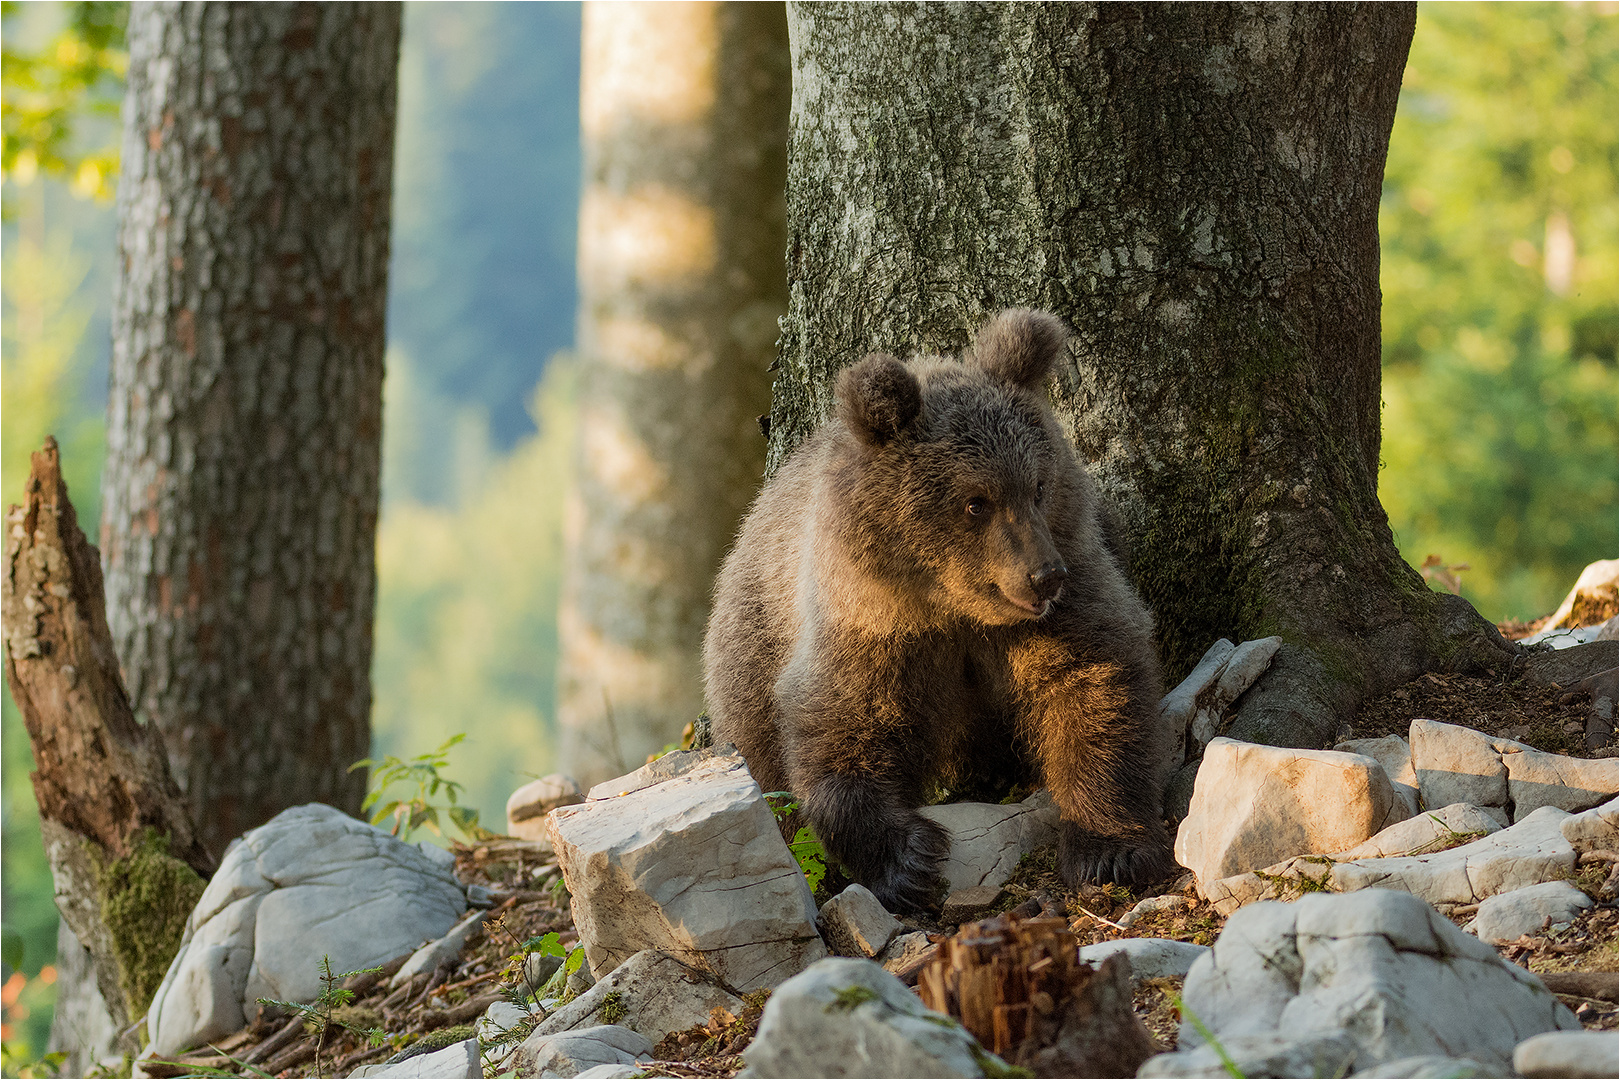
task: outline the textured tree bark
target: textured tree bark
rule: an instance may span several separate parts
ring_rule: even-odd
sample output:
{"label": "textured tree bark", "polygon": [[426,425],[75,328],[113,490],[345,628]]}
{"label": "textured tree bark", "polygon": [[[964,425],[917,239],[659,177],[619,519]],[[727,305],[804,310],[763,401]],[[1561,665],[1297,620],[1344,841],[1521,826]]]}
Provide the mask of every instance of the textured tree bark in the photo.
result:
{"label": "textured tree bark", "polygon": [[615,776],[673,740],[701,708],[701,649],[713,578],[763,470],[765,446],[755,419],[768,408],[772,345],[787,302],[781,259],[785,238],[783,195],[790,77],[784,12],[780,3],[588,3],[585,8],[581,109],[586,171],[580,218],[578,346],[585,360],[575,481],[565,524],[567,576],[560,616],[559,722],[561,767],[587,782]]}
{"label": "textured tree bark", "polygon": [[346,769],[368,752],[386,282],[400,8],[397,4],[134,4],[129,24],[130,59],[119,197],[121,271],[115,303],[102,536],[111,627],[136,713],[165,735],[172,767],[211,851],[289,806],[317,800],[357,813],[366,777]]}
{"label": "textured tree bark", "polygon": [[770,449],[772,469],[829,410],[834,373],[869,351],[958,350],[996,309],[1024,303],[1060,313],[1076,330],[1070,361],[1051,386],[1055,406],[1132,534],[1131,574],[1158,617],[1158,640],[1170,677],[1183,675],[1215,639],[1281,635],[1286,643],[1270,671],[1246,698],[1229,735],[1285,745],[1326,746],[1362,697],[1434,666],[1508,660],[1501,638],[1460,599],[1433,594],[1399,556],[1377,496],[1380,370],[1377,212],[1384,157],[1415,13],[1409,4],[1157,4],[875,5],[789,4],[795,83],[789,155],[789,274],[792,303],[780,346]]}
{"label": "textured tree bark", "polygon": [[25,504],[8,509],[3,605],[6,680],[30,735],[36,770],[31,776],[54,880],[57,905],[72,932],[90,953],[97,986],[119,1028],[143,1012],[178,943],[183,922],[215,865],[195,831],[188,808],[167,767],[162,737],[155,728],[138,724],[124,690],[108,626],[98,553],[81,532],[61,474],[57,444],[48,437],[44,449],[34,454]]}

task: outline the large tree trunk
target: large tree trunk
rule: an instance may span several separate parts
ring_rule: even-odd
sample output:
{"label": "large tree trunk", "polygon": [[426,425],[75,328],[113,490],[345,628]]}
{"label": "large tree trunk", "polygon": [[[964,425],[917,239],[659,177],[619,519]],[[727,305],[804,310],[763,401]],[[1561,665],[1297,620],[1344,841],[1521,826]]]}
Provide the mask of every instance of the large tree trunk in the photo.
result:
{"label": "large tree trunk", "polygon": [[575,491],[566,521],[567,576],[559,626],[563,652],[559,673],[560,765],[588,783],[634,767],[680,733],[702,708],[701,650],[713,579],[763,469],[765,449],[755,418],[768,408],[771,349],[787,300],[781,259],[785,241],[783,194],[790,76],[785,21],[781,3],[588,3],[584,11],[582,101],[585,178],[579,227],[579,349],[584,359]]}
{"label": "large tree trunk", "polygon": [[1171,676],[1183,675],[1215,639],[1281,635],[1286,643],[1265,679],[1245,698],[1230,735],[1283,745],[1326,746],[1362,698],[1433,665],[1506,659],[1506,645],[1462,600],[1432,593],[1399,556],[1378,499],[1380,348],[1377,211],[1384,158],[1415,14],[1410,4],[1115,4],[789,4],[795,79],[789,163],[790,309],[781,345],[770,451],[773,468],[829,410],[833,374],[869,350],[958,350],[991,312],[1017,303],[1045,307],[1068,319],[1078,335],[1052,389],[1055,405],[1134,538],[1129,569],[1157,616],[1159,644]]}
{"label": "large tree trunk", "polygon": [[164,732],[172,767],[211,852],[286,807],[316,800],[358,813],[366,777],[347,768],[368,752],[386,286],[400,7],[396,4],[136,3],[128,27],[130,58],[119,198],[121,271],[115,304],[102,534],[111,627],[137,714]]}
{"label": "large tree trunk", "polygon": [[[58,907],[73,936],[89,952],[91,974],[115,1026],[121,1029],[145,1010],[179,944],[183,925],[215,864],[200,842],[180,791],[167,769],[161,734],[137,722],[122,684],[107,622],[98,553],[81,532],[62,477],[57,444],[50,438],[33,456],[25,503],[8,510],[3,606],[6,681],[29,733],[36,770],[31,776]],[[94,995],[64,980],[64,991],[79,989],[92,1012]],[[64,974],[74,973],[73,956]]]}

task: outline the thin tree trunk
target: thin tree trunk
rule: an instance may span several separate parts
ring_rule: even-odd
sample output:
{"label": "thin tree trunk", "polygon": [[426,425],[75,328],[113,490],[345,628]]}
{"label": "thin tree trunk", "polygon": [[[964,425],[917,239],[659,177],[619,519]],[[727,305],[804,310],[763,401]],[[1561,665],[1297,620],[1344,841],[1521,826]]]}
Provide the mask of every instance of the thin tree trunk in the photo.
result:
{"label": "thin tree trunk", "polygon": [[559,620],[563,649],[559,674],[560,765],[588,783],[633,767],[679,735],[701,708],[701,648],[713,578],[763,470],[765,445],[755,418],[768,408],[769,365],[779,317],[788,307],[781,261],[785,235],[783,196],[789,79],[785,18],[780,3],[586,3],[583,29],[582,128],[586,161],[579,234],[580,309],[577,341],[585,362],[575,486],[566,518],[567,582]]}
{"label": "thin tree trunk", "polygon": [[1433,594],[1399,556],[1377,496],[1380,369],[1377,210],[1384,159],[1414,17],[1411,4],[793,4],[788,5],[795,76],[789,171],[789,274],[793,303],[784,327],[772,422],[772,468],[828,413],[834,373],[868,351],[959,350],[993,311],[1022,303],[1056,311],[1077,333],[1052,389],[1056,408],[1129,528],[1132,576],[1155,611],[1168,676],[1184,674],[1216,638],[1284,637],[1278,661],[1244,701],[1230,735],[1298,747],[1327,745],[1361,698],[1432,666],[1507,659],[1501,639],[1460,599]]}
{"label": "thin tree trunk", "polygon": [[289,806],[317,800],[357,813],[366,777],[347,768],[368,753],[385,308],[400,7],[396,4],[136,3],[129,21],[130,60],[119,198],[121,271],[115,304],[102,537],[112,630],[136,713],[164,733],[173,769],[211,851]]}
{"label": "thin tree trunk", "polygon": [[105,601],[98,553],[81,532],[62,477],[57,444],[48,437],[43,451],[34,453],[25,503],[8,510],[3,605],[6,680],[30,736],[36,771],[31,775],[59,910],[76,938],[90,954],[96,985],[116,1026],[122,1028],[143,1012],[178,946],[184,923],[215,865],[197,835],[184,800],[167,767],[162,737],[155,728],[138,724],[124,690],[105,615]]}

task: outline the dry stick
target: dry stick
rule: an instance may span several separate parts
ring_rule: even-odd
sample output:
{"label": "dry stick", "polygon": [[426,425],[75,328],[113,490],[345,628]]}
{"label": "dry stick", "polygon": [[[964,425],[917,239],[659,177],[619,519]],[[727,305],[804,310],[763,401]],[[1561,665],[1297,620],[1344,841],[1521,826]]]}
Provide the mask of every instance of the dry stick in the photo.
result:
{"label": "dry stick", "polygon": [[243,1054],[240,1059],[245,1063],[253,1064],[265,1059],[279,1051],[296,1036],[303,1023],[303,1016],[296,1016],[287,1022],[283,1027],[263,1041]]}
{"label": "dry stick", "polygon": [[1083,907],[1077,906],[1077,910],[1097,921],[1121,931],[1128,931],[1129,928],[1113,921],[1096,914]]}

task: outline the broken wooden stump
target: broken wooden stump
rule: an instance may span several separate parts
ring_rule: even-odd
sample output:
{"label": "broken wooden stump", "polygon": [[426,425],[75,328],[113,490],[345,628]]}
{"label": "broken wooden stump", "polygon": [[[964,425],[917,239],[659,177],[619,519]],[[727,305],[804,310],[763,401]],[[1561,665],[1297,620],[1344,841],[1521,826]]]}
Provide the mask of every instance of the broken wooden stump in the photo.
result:
{"label": "broken wooden stump", "polygon": [[50,437],[33,456],[24,505],[10,507],[6,519],[6,565],[0,588],[6,680],[29,733],[36,770],[31,774],[60,914],[91,955],[100,991],[115,1022],[122,1029],[141,1016],[175,952],[186,918],[214,864],[199,841],[181,794],[170,773],[160,732],[137,722],[127,697],[107,622],[99,555],[81,531],[62,476],[57,443]]}
{"label": "broken wooden stump", "polygon": [[1012,913],[963,926],[955,937],[939,944],[938,952],[918,976],[918,990],[926,1006],[959,1020],[986,1048],[1010,1062],[1031,1069],[1039,1076],[1100,1077],[1133,1076],[1142,1062],[1162,1050],[1133,1010],[1129,960],[1122,955],[1111,956],[1096,968],[1079,960],[1077,939],[1059,918],[1022,918]]}

